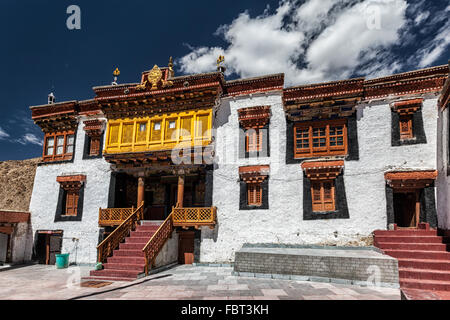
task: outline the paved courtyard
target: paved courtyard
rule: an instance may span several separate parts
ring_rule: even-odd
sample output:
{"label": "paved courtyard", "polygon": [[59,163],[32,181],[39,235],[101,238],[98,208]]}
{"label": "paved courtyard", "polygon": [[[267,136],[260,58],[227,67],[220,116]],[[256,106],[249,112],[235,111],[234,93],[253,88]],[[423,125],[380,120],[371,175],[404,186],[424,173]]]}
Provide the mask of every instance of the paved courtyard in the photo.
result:
{"label": "paved courtyard", "polygon": [[116,282],[100,288],[90,288],[80,287],[80,277],[88,275],[92,267],[78,267],[72,266],[67,269],[56,269],[55,266],[33,265],[0,270],[0,299],[24,299],[43,300],[78,299],[101,300],[171,300],[175,299],[192,300],[285,300],[400,300],[400,289],[365,287],[325,283],[257,278],[249,278],[233,276],[231,267],[177,266],[157,274],[131,282]]}

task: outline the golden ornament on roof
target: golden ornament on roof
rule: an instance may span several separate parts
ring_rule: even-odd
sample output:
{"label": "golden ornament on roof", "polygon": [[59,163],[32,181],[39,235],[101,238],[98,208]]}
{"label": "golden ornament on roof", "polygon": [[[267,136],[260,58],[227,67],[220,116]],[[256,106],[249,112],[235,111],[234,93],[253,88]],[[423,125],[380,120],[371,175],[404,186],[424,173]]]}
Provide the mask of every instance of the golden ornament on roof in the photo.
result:
{"label": "golden ornament on roof", "polygon": [[217,60],[217,66],[219,67],[225,60],[224,56],[222,55],[220,55]]}
{"label": "golden ornament on roof", "polygon": [[117,68],[113,71],[113,75],[117,77],[118,76],[120,75],[120,72],[118,68]]}

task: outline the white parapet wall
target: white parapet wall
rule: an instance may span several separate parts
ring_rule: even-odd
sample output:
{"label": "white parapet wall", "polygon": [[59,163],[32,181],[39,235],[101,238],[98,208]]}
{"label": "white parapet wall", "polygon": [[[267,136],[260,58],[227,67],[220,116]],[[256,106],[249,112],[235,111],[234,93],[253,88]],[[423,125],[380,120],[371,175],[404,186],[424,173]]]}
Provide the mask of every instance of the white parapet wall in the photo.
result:
{"label": "white parapet wall", "polygon": [[[40,230],[63,230],[62,253],[70,253],[70,263],[85,264],[92,264],[96,262],[97,256],[96,248],[99,238],[98,212],[100,207],[104,208],[108,207],[108,197],[111,171],[110,166],[103,158],[89,159],[83,160],[83,153],[86,136],[81,118],[77,129],[75,147],[74,161],[56,164],[49,163],[38,166],[36,173],[30,206],[32,234],[35,242],[36,232]],[[58,201],[60,185],[56,180],[57,176],[76,174],[86,175],[83,204],[82,217],[81,221],[73,221],[55,222],[55,217]]]}
{"label": "white parapet wall", "polygon": [[[214,230],[202,227],[202,234],[200,263],[233,262],[235,253],[246,243],[310,244],[345,245],[352,242],[362,245],[375,229],[387,229],[386,189],[385,172],[395,170],[436,170],[437,100],[435,95],[421,96],[424,100],[422,111],[424,127],[427,143],[393,147],[391,141],[392,124],[391,119],[391,103],[396,100],[387,99],[368,103],[357,107],[357,128],[359,148],[359,160],[345,162],[343,177],[349,214],[349,219],[303,220],[303,173],[300,163],[286,164],[286,118],[283,108],[281,91],[264,94],[223,99],[215,119],[217,164],[214,172],[213,195],[213,205],[218,208],[217,215],[218,224]],[[237,110],[241,108],[271,105],[270,131],[270,157],[238,159],[238,136],[239,124]],[[239,182],[239,167],[248,165],[269,165],[270,169],[268,195],[269,193],[269,210],[239,210],[240,189]]]}

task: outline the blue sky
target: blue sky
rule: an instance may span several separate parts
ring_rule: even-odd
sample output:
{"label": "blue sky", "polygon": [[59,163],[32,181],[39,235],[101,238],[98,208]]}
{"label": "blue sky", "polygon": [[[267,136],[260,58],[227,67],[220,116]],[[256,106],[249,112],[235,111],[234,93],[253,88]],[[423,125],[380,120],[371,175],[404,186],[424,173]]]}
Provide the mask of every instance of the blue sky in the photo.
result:
{"label": "blue sky", "polygon": [[[29,106],[46,104],[48,92],[54,92],[57,101],[89,99],[93,97],[92,86],[110,84],[114,67],[121,69],[120,83],[139,82],[141,72],[152,68],[154,64],[165,66],[170,55],[174,57],[176,74],[207,72],[215,70],[215,60],[219,54],[225,54],[228,79],[284,72],[287,86],[362,76],[370,78],[447,63],[450,56],[450,2],[443,0],[436,1],[414,0],[350,0],[220,1],[146,1],[142,0],[74,1],[38,1],[2,0],[0,4],[0,37],[2,45],[0,52],[0,83],[2,98],[0,105],[0,160],[23,159],[41,156],[43,133],[32,121]],[[65,12],[69,5],[78,5],[81,11],[81,30],[69,30],[65,24],[69,15]]]}

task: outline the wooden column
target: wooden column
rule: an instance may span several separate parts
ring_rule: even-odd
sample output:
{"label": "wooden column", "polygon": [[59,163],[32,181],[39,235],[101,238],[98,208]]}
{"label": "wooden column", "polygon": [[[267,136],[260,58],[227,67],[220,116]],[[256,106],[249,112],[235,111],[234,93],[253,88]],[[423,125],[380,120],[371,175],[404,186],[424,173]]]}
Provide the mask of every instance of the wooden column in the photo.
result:
{"label": "wooden column", "polygon": [[185,180],[185,176],[183,175],[179,175],[178,178],[178,187],[177,198],[177,202],[179,207],[183,207],[184,189]]}
{"label": "wooden column", "polygon": [[137,204],[137,208],[141,205],[144,200],[145,190],[145,182],[144,177],[140,176],[139,178],[138,176],[138,191]]}

